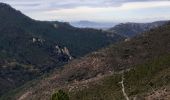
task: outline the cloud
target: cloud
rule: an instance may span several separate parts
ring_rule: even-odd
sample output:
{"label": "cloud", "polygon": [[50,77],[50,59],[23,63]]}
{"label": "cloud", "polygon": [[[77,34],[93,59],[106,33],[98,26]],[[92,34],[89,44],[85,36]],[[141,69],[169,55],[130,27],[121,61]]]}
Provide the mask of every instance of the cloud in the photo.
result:
{"label": "cloud", "polygon": [[0,0],[2,2],[8,3],[17,8],[19,8],[25,10],[23,9],[27,10],[30,9],[41,10],[38,8],[43,8],[43,10],[56,9],[64,9],[80,7],[95,7],[93,8],[98,7],[118,7],[124,4],[124,3],[135,2],[140,2],[157,1],[170,1],[168,0]]}
{"label": "cloud", "polygon": [[[146,19],[150,20],[163,19],[167,19],[170,18],[170,12],[167,10],[170,9],[170,0],[0,0],[0,2],[2,2],[7,3],[11,5],[15,8],[22,11],[24,13],[35,19],[42,20],[63,20],[67,21],[80,20],[104,21],[123,20],[137,20]],[[160,8],[162,9],[160,12]],[[166,14],[166,18],[165,17]]]}
{"label": "cloud", "polygon": [[[165,16],[166,14],[166,18],[167,20],[170,16],[170,11],[169,13],[170,6],[170,2],[166,1],[167,2],[162,2],[158,1],[160,2],[136,2],[123,4],[122,6],[116,7],[98,7],[94,8],[88,7],[79,7],[72,9],[73,8],[68,9],[54,10],[46,11],[43,13],[49,17],[49,18],[53,19],[57,18],[58,19],[73,20],[82,18],[82,19],[103,21],[116,20],[114,19],[118,20],[125,19],[125,20],[132,19],[139,19],[137,20],[146,19],[151,20],[153,17],[153,20],[160,18],[160,19],[163,18],[165,19],[164,15]],[[49,15],[51,16],[48,16]]]}

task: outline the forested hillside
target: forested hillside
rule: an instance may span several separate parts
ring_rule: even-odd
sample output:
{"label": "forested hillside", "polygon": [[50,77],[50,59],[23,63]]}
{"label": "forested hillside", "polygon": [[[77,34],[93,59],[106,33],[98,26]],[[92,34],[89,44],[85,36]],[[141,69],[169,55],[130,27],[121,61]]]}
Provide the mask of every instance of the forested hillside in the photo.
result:
{"label": "forested hillside", "polygon": [[[170,87],[169,89],[170,83],[169,79],[170,77],[169,73],[170,69],[169,70],[170,62],[169,64],[170,57],[170,41],[169,43],[170,35],[170,23],[161,27],[152,30],[129,40],[115,44],[103,49],[85,56],[80,59],[74,60],[68,64],[64,66],[63,70],[57,70],[52,73],[46,77],[43,77],[42,79],[34,81],[12,92],[5,96],[10,98],[10,96],[25,100],[35,100],[39,99],[44,100],[50,99],[51,95],[57,90],[61,89],[66,91],[68,93],[71,100],[120,100],[125,98],[123,94],[121,84],[123,84],[125,88],[126,95],[130,98],[135,98],[140,99],[142,98],[154,100],[154,97],[162,99],[169,99]],[[159,92],[159,94],[156,93]]]}
{"label": "forested hillside", "polygon": [[87,29],[83,29],[75,28],[68,24],[69,23],[65,23],[54,21],[55,22],[41,21],[35,20],[30,18],[13,8],[9,5],[2,3],[0,3],[0,82],[1,80],[0,87],[0,95],[4,94],[8,91],[22,85],[26,82],[36,78],[44,74],[45,73],[49,72],[55,68],[59,68],[62,65],[75,58],[77,58],[90,52],[106,46],[112,44],[125,38],[116,34],[112,37],[107,36],[107,33],[99,30]]}

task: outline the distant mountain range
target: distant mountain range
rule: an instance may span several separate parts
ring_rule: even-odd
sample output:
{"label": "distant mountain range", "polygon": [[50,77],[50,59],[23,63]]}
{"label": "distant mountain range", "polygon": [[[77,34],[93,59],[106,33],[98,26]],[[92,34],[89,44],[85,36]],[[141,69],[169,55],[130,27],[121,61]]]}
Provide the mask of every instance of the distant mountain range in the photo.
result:
{"label": "distant mountain range", "polygon": [[97,22],[87,21],[79,21],[75,22],[70,22],[71,25],[75,27],[84,28],[88,28],[101,29],[107,29],[112,27],[116,25],[118,23],[101,22]]}
{"label": "distant mountain range", "polygon": [[[79,21],[77,22],[71,22],[70,24],[75,27],[84,28],[88,28],[101,29],[105,31],[111,32],[111,33],[115,34],[115,33],[120,35],[124,37],[130,38],[131,37],[135,37],[133,36],[139,35],[143,32],[145,32],[160,26],[164,25],[169,21],[159,21],[148,23],[135,23],[131,22],[123,23],[117,24],[119,23],[103,23],[88,21]],[[111,34],[110,35],[111,37]]]}
{"label": "distant mountain range", "polygon": [[114,33],[114,34],[116,33],[126,37],[133,37],[142,33],[143,32],[145,32],[160,26],[164,25],[169,21],[155,21],[157,22],[147,23],[122,23],[115,26],[107,30],[109,31]]}

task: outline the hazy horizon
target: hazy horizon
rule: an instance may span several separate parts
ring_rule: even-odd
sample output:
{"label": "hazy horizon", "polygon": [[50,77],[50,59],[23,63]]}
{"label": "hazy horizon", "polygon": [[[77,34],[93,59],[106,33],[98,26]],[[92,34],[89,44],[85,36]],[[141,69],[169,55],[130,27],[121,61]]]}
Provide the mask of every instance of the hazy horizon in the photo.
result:
{"label": "hazy horizon", "polygon": [[92,0],[94,1],[88,0],[61,0],[63,1],[57,0],[28,0],[30,1],[24,0],[0,0],[0,2],[7,3],[9,4],[16,9],[19,10],[28,16],[34,19],[39,20],[58,21],[71,22],[82,21],[103,22],[117,23],[126,22],[150,22],[162,20],[169,20],[170,16],[170,10],[169,12],[170,6],[170,1],[168,0]]}

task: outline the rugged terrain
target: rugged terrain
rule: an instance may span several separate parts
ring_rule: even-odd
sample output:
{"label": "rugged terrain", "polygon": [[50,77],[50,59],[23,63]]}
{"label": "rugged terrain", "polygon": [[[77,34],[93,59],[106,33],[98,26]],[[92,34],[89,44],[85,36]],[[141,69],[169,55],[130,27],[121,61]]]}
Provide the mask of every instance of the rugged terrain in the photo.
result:
{"label": "rugged terrain", "polygon": [[169,72],[170,60],[170,41],[169,43],[170,35],[170,22],[168,24],[149,31],[150,32],[143,33],[142,36],[138,36],[126,41],[115,44],[108,47],[92,53],[86,56],[76,60],[76,59],[72,61],[68,64],[64,66],[63,70],[57,70],[47,76],[42,77],[42,79],[36,80],[25,85],[3,96],[1,99],[9,99],[14,98],[21,100],[35,100],[39,99],[42,100],[46,100],[50,99],[52,93],[59,89],[65,90],[69,95],[71,100],[120,100],[125,98],[122,92],[122,88],[120,82],[122,81],[122,77],[124,78],[123,83],[125,87],[125,92],[129,98],[135,98],[140,100],[147,99],[145,100],[163,99],[168,100],[170,91],[170,76]]}
{"label": "rugged terrain", "polygon": [[112,44],[125,38],[116,34],[112,37],[107,36],[107,32],[103,32],[99,30],[89,29],[81,29],[73,27],[67,23],[63,23],[55,21],[54,22],[42,21],[38,21],[30,18],[13,8],[8,4],[0,3],[0,82],[1,80],[0,87],[0,96],[4,94],[10,90],[22,85],[26,82],[36,78],[48,72],[49,72],[55,68],[59,68],[60,67],[72,59],[77,58],[90,52],[106,46]]}
{"label": "rugged terrain", "polygon": [[[110,32],[99,30],[85,28],[85,29],[76,28],[68,24],[55,21],[38,21],[30,18],[6,4],[0,2],[0,82],[0,99],[5,100],[46,100],[50,99],[52,93],[59,89],[65,90],[69,95],[71,100],[114,100],[124,99],[126,95],[127,98],[146,99],[169,99],[170,89],[170,77],[169,73],[170,59],[170,22],[164,21],[144,24],[132,23],[118,25]],[[135,37],[133,36],[140,34],[142,34]],[[124,38],[128,36],[128,40]]]}

